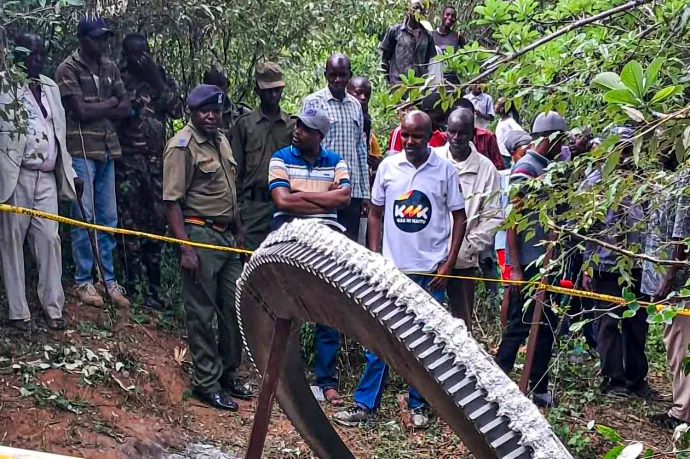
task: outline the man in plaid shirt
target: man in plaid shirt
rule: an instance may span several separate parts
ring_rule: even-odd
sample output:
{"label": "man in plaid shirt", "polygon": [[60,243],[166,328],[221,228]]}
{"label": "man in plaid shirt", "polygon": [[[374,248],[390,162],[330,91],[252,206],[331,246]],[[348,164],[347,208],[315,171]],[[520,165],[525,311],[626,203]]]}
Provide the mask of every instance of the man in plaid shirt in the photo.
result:
{"label": "man in plaid shirt", "polygon": [[[338,211],[338,220],[346,229],[347,236],[356,242],[359,234],[360,217],[366,217],[370,198],[368,172],[366,136],[364,132],[364,118],[362,108],[358,100],[346,91],[348,83],[352,76],[350,59],[345,54],[335,54],[330,56],[326,64],[325,77],[328,83],[326,87],[306,97],[302,105],[302,112],[310,108],[325,110],[330,120],[330,128],[321,145],[325,148],[341,155],[348,167],[352,190],[350,205]],[[340,337],[336,330],[324,326],[316,325],[316,349],[315,368],[317,376],[317,383],[322,389],[328,401],[335,406],[342,406],[343,402],[336,389],[338,385],[336,366]]]}

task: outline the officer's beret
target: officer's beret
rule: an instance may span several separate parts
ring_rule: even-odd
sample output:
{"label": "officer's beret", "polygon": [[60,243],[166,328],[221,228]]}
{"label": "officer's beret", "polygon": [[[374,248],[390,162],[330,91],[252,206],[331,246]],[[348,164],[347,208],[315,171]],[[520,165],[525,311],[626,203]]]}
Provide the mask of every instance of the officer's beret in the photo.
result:
{"label": "officer's beret", "polygon": [[199,84],[189,94],[187,98],[187,104],[191,110],[194,110],[209,105],[214,105],[223,106],[225,98],[224,92],[218,86],[203,84]]}

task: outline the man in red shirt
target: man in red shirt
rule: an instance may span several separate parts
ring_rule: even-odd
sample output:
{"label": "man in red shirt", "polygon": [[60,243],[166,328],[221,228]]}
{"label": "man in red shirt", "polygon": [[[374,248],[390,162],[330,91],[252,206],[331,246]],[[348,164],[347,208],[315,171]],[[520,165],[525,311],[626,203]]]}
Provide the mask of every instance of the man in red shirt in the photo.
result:
{"label": "man in red shirt", "polygon": [[[478,152],[492,161],[497,170],[502,170],[506,168],[505,163],[501,154],[495,134],[490,131],[481,128],[475,127],[474,133],[473,142]],[[456,108],[465,108],[474,112],[475,112],[474,105],[468,99],[462,98],[456,102]]]}
{"label": "man in red shirt", "polygon": [[[447,116],[441,105],[441,96],[436,92],[434,92],[424,98],[420,105],[420,110],[427,114],[431,119],[433,132],[428,144],[431,148],[440,147],[446,144],[448,140],[446,132],[444,132]],[[389,140],[388,154],[397,153],[403,151],[401,131],[401,127],[399,124],[391,133]]]}

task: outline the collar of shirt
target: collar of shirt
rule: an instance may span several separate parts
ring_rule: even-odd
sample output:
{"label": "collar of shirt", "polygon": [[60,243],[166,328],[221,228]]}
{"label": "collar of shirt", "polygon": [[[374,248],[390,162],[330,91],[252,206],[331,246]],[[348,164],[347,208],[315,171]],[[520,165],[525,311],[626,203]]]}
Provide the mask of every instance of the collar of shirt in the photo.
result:
{"label": "collar of shirt", "polygon": [[326,96],[325,98],[327,102],[333,100],[334,100],[342,104],[355,102],[359,103],[357,100],[346,91],[344,99],[342,101],[334,96],[333,95],[329,87],[327,86],[326,86],[323,91]]}
{"label": "collar of shirt", "polygon": [[537,152],[533,150],[527,150],[526,154],[527,154],[531,156],[537,161],[542,164],[543,167],[547,167],[550,163],[551,161]]}
{"label": "collar of shirt", "polygon": [[479,172],[480,162],[480,155],[475,146],[472,142],[468,142],[471,150],[469,157],[464,161],[458,161],[452,156],[449,145],[442,147],[444,150],[445,156],[455,167],[459,175],[466,174],[476,174]]}
{"label": "collar of shirt", "polygon": [[[81,59],[80,53],[80,49],[78,47],[72,54],[72,58],[77,62],[87,68],[89,68],[87,64]],[[103,66],[104,60],[105,59],[102,55],[99,62],[100,69],[101,68],[102,70]]]}
{"label": "collar of shirt", "polygon": [[438,155],[434,151],[432,147],[426,147],[429,154],[427,161],[417,168],[407,159],[406,153],[403,149],[402,155],[395,155],[399,157],[399,164],[408,166],[419,171],[427,167],[432,167],[437,165],[439,161]]}
{"label": "collar of shirt", "polygon": [[[294,147],[295,146],[290,145],[290,151],[293,156],[305,159],[299,149]],[[322,159],[327,158],[327,156],[326,152],[324,148],[320,146],[319,151],[319,153],[317,157],[317,162]]]}
{"label": "collar of shirt", "polygon": [[[206,142],[210,142],[209,138],[206,134],[199,130],[197,130],[193,123],[190,121],[187,125],[191,130],[193,136],[195,140],[198,144],[202,144]],[[222,135],[222,131],[218,130],[217,136],[216,140],[219,140]]]}
{"label": "collar of shirt", "polygon": [[281,120],[285,123],[289,122],[289,116],[285,112],[281,110],[279,116],[276,118],[272,118],[265,114],[261,108],[261,106],[254,111],[251,115],[253,117],[253,121],[257,123],[264,120],[274,122]]}

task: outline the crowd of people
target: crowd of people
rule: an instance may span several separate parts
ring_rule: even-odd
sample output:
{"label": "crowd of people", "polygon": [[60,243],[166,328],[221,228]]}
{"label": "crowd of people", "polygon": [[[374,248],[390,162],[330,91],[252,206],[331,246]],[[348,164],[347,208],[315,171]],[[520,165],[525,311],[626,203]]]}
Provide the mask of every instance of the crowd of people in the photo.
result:
{"label": "crowd of people", "polygon": [[[353,75],[349,56],[333,53],[324,67],[326,86],[304,98],[300,112],[292,117],[280,108],[285,81],[278,63],[260,62],[254,72],[258,108],[238,114],[227,98],[227,82],[216,68],[185,99],[190,121],[167,140],[167,120],[182,118],[185,106],[175,83],[152,58],[146,37],[135,33],[124,37],[120,66],[105,56],[106,43],[115,33],[98,17],[81,19],[76,30],[80,46],[57,69],[54,81],[41,73],[45,59],[44,39],[28,32],[16,37],[17,59],[29,78],[16,92],[0,94],[4,113],[0,137],[0,202],[58,214],[58,198],[72,201],[71,216],[86,221],[173,236],[178,239],[230,247],[257,248],[270,232],[295,219],[316,218],[385,257],[471,328],[477,275],[522,281],[537,277],[548,236],[535,211],[520,206],[530,182],[542,176],[550,164],[587,152],[602,139],[586,134],[573,135],[561,113],[540,113],[526,133],[515,108],[504,98],[495,103],[482,84],[472,85],[466,95],[444,111],[438,91],[430,94],[401,116],[401,123],[391,133],[386,151],[373,131],[368,106],[373,87],[367,77]],[[244,263],[238,254],[179,246],[189,350],[193,363],[192,393],[203,402],[220,409],[238,410],[235,398],[252,398],[251,388],[234,376],[243,358],[235,305],[236,283]],[[48,328],[64,330],[61,246],[57,222],[0,212],[2,276],[9,302],[9,325],[27,333],[35,329],[24,291],[23,243],[28,240],[39,270],[38,294]],[[603,392],[617,396],[653,398],[654,392],[646,382],[646,313],[641,308],[633,318],[617,319],[605,314],[596,323],[597,333],[590,332],[590,344],[600,352]],[[438,29],[424,27],[422,2],[413,1],[403,22],[390,28],[381,44],[383,68],[391,85],[401,84],[400,75],[428,73],[437,53],[464,45],[464,37],[454,30],[457,13],[453,7],[444,8]],[[105,293],[118,308],[131,306],[124,287],[116,279],[114,265],[116,242],[111,233],[98,232],[94,253],[86,229],[71,228],[75,291],[82,303],[101,308]],[[144,306],[160,310],[160,243],[131,237],[119,249],[127,273],[126,288],[144,284]],[[667,427],[690,419],[690,391],[682,366],[690,334],[683,318],[676,318],[665,335],[674,382],[674,407],[653,420]],[[507,288],[507,321],[496,357],[497,364],[509,374],[528,335],[534,306],[519,285]],[[334,421],[351,427],[367,420],[379,407],[387,373],[387,364],[368,350],[364,372],[354,393],[354,404],[334,414]],[[344,407],[338,380],[339,331],[317,324],[315,334],[315,380],[330,405]],[[559,317],[545,306],[530,381],[533,401],[546,408],[557,403],[549,389],[549,368]],[[578,272],[581,287],[620,296],[614,252],[589,244],[581,257],[597,256],[593,278]],[[638,293],[661,298],[683,275],[671,270],[662,279],[651,265],[633,271],[637,280],[652,279]],[[513,205],[532,221],[529,230],[500,230],[508,200],[508,186],[515,188]],[[414,387],[408,389],[413,426],[423,428],[430,424],[430,408]],[[623,212],[610,210],[603,224],[613,227],[624,220],[634,229],[642,210],[631,205]],[[678,205],[670,239],[690,236],[685,206]],[[607,131],[623,149],[623,158],[631,156],[631,129],[622,127]],[[582,183],[582,191],[597,185],[602,175],[596,170]],[[440,66],[440,79],[451,82],[458,77]],[[643,236],[632,230],[623,244],[636,242]],[[94,278],[98,258],[103,266],[100,282]],[[84,183],[80,206],[77,202],[77,183]],[[20,110],[28,114],[22,131]],[[675,259],[685,259],[678,244]]]}

